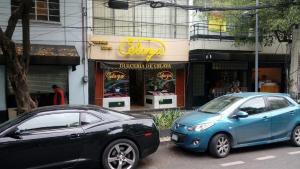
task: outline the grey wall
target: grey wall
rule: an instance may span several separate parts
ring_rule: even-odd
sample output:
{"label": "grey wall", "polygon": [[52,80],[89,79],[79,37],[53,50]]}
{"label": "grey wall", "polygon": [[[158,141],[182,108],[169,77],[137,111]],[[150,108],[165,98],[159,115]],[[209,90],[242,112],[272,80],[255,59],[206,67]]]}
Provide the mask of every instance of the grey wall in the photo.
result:
{"label": "grey wall", "polygon": [[5,85],[5,70],[4,66],[0,65],[0,112],[4,110],[6,110],[6,100]]}

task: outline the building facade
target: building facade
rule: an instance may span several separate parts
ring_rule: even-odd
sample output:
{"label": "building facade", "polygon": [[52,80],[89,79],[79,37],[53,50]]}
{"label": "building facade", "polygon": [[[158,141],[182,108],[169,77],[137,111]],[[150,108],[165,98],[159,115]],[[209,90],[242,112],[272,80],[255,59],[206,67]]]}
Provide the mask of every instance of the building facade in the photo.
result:
{"label": "building facade", "polygon": [[[185,106],[185,98],[186,68],[188,60],[189,42],[189,18],[188,11],[174,8],[168,8],[154,9],[147,5],[141,5],[125,10],[115,10],[106,7],[105,0],[96,0],[90,3],[91,10],[88,17],[92,18],[89,22],[92,28],[89,34],[89,45],[88,49],[89,53],[90,93],[90,103],[92,103],[106,107],[124,111],[135,110],[173,108]],[[186,0],[177,0],[177,3],[186,5],[190,2]]]}
{"label": "building facade", "polygon": [[[235,42],[235,38],[230,33],[232,29],[239,29],[228,23],[224,20],[225,16],[220,13],[211,13],[209,14],[195,17],[194,23],[191,27],[191,36],[189,60],[190,64],[187,90],[187,107],[196,107],[201,105],[216,97],[223,95],[227,93],[233,92],[234,88],[238,87],[239,91],[244,91],[253,92],[255,89],[255,45],[250,43],[237,45]],[[272,46],[265,46],[260,43],[259,52],[259,91],[264,92],[287,92],[287,85],[288,87],[287,77],[289,66],[289,53],[287,50],[287,43],[280,43],[276,41]],[[253,31],[248,31],[246,32],[242,32],[241,36],[249,37],[253,37],[254,33]]]}
{"label": "building facade", "polygon": [[[38,101],[40,107],[53,104],[53,92],[51,86],[55,84],[63,88],[67,97],[67,103],[72,104],[88,104],[88,85],[87,80],[88,74],[87,67],[87,63],[85,55],[85,20],[86,1],[70,0],[34,0],[32,9],[30,15],[30,28],[31,50],[31,63],[28,76],[30,91],[33,98]],[[7,80],[5,68],[5,57],[0,51],[0,88],[1,94],[0,99],[1,117],[6,118],[9,116],[15,116],[7,111],[12,112],[15,106],[14,95],[11,89],[9,81]],[[0,25],[4,30],[12,11],[18,7],[18,2],[14,0],[5,0],[0,2],[1,6],[0,11]],[[22,27],[21,22],[19,22],[14,33],[13,39],[18,45],[21,50],[22,36]]]}

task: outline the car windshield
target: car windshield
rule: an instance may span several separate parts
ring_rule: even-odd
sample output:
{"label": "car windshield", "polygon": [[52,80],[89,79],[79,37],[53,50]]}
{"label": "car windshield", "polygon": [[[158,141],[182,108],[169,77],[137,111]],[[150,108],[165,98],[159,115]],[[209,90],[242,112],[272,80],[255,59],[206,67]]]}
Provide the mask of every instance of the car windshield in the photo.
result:
{"label": "car windshield", "polygon": [[0,132],[1,132],[7,129],[11,126],[23,120],[29,116],[31,115],[28,113],[24,113],[20,115],[17,117],[17,118],[9,120],[5,122],[0,124]]}
{"label": "car windshield", "polygon": [[241,99],[241,97],[229,96],[222,96],[213,100],[202,106],[199,110],[200,111],[206,113],[219,113],[223,110],[227,108],[236,102]]}

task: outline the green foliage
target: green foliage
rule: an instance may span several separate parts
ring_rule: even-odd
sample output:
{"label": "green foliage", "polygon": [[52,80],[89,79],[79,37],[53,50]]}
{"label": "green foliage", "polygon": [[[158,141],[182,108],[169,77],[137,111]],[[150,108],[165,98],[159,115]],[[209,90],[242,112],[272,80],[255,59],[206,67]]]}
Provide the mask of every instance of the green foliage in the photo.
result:
{"label": "green foliage", "polygon": [[[274,31],[278,30],[286,32],[292,32],[292,26],[300,23],[300,5],[288,5],[290,6],[283,7],[264,9],[259,9],[259,23],[260,41],[267,45],[273,44],[274,36]],[[224,13],[226,21],[228,25],[234,25],[237,29],[231,29],[229,33],[235,36],[237,44],[244,43],[253,42],[254,38],[250,36],[245,36],[245,33],[249,32],[249,30],[254,30],[255,26],[255,10],[251,11],[225,11]],[[251,6],[255,6],[257,0],[194,0],[194,4],[203,6],[205,5],[211,7],[234,7]],[[287,2],[287,0],[259,0],[261,5],[265,5],[269,4],[274,5]],[[300,3],[300,0],[294,0],[294,2]]]}
{"label": "green foliage", "polygon": [[181,111],[177,110],[168,110],[166,111],[165,111],[156,115],[154,115],[154,121],[156,125],[159,129],[167,129],[171,128],[172,125],[175,120],[183,115],[183,113]]}

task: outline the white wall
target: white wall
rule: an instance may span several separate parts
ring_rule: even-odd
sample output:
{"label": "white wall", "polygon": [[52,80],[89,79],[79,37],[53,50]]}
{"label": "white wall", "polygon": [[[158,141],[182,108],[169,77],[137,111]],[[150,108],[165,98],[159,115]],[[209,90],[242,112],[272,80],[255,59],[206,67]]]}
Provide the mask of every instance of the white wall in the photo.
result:
{"label": "white wall", "polygon": [[[31,43],[34,44],[64,45],[70,45],[75,46],[81,58],[80,60],[85,57],[82,51],[82,15],[81,0],[60,0],[60,15],[61,21],[60,23],[36,21],[31,21]],[[72,71],[70,66],[69,71],[69,100],[70,104],[88,104],[88,83],[82,83],[82,77],[87,74],[87,67],[84,67],[83,61],[81,64],[76,67],[76,71]],[[2,0],[0,3],[0,25],[6,25],[9,17],[11,13],[10,6],[10,0]],[[13,39],[17,42],[21,42],[22,37],[21,26],[20,21],[14,34]],[[84,5],[85,3],[86,0],[84,0]]]}
{"label": "white wall", "polygon": [[0,66],[0,111],[6,110],[6,95],[5,91],[6,93],[5,88],[5,67],[1,65]]}

